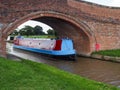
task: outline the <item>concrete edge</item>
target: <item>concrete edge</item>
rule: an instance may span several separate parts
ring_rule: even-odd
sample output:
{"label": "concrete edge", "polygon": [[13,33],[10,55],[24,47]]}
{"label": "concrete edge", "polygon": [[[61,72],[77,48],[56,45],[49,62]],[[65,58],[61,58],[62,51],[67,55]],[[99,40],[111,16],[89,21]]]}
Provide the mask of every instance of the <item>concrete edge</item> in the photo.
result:
{"label": "concrete edge", "polygon": [[120,57],[107,56],[97,54],[93,54],[92,53],[91,58],[103,60],[107,61],[118,62],[120,63]]}

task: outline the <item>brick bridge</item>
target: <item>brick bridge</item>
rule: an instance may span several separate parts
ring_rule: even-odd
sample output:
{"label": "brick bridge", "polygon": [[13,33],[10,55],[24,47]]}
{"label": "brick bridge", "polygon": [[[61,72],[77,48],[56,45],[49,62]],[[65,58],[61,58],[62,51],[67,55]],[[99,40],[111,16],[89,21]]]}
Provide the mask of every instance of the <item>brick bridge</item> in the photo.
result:
{"label": "brick bridge", "polygon": [[25,22],[29,20],[34,20],[42,22],[52,27],[57,32],[60,37],[65,36],[66,36],[73,39],[74,40],[75,48],[76,49],[78,54],[81,55],[90,55],[90,53],[96,50],[96,43],[100,50],[111,49],[116,49],[120,48],[120,8],[117,8],[102,6],[86,2],[79,0],[0,0],[0,56],[6,57],[6,39],[8,35],[12,32],[20,25]]}

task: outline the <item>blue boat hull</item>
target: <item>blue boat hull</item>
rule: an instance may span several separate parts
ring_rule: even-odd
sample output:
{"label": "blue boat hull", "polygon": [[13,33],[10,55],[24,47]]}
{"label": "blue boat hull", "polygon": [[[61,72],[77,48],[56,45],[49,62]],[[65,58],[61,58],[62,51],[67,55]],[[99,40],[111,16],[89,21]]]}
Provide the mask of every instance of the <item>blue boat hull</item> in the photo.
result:
{"label": "blue boat hull", "polygon": [[74,49],[70,50],[57,50],[59,51],[55,50],[50,50],[40,49],[28,47],[25,46],[13,45],[14,48],[16,48],[25,50],[34,52],[39,53],[51,55],[58,56],[62,56],[75,55],[76,53],[76,51]]}

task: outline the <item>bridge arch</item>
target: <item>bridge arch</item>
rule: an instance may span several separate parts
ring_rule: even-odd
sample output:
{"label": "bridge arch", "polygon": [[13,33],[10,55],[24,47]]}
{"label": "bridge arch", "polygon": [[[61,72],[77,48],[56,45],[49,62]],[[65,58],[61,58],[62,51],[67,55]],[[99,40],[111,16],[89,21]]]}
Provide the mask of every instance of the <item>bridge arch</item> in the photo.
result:
{"label": "bridge arch", "polygon": [[51,27],[57,31],[59,36],[62,37],[63,35],[73,39],[75,45],[75,49],[76,49],[78,54],[81,55],[81,54],[84,55],[88,55],[94,50],[94,46],[96,42],[95,36],[94,34],[88,25],[81,20],[78,20],[73,17],[71,17],[71,16],[56,12],[46,11],[38,11],[40,12],[33,13],[26,15],[12,23],[11,23],[3,30],[3,34],[6,39],[8,35],[12,32],[20,25],[25,22],[29,20],[34,20],[39,21],[51,26]]}

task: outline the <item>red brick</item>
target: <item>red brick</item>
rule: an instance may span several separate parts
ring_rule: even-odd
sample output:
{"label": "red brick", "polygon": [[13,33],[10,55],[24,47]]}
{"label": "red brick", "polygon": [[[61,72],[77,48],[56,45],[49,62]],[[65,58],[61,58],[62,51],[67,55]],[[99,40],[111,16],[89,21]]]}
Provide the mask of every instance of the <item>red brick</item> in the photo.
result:
{"label": "red brick", "polygon": [[[0,36],[1,44],[0,49],[0,53],[3,57],[5,54],[5,48],[6,48],[5,44],[5,40],[8,35],[16,28],[23,23],[27,21],[32,19],[40,21],[43,17],[43,22],[51,26],[58,32],[60,37],[65,36],[69,37],[73,39],[75,44],[75,50],[76,48],[78,54],[90,55],[91,52],[95,51],[95,45],[96,43],[100,44],[100,50],[112,49],[116,49],[120,48],[120,14],[120,8],[115,8],[102,6],[94,4],[84,2],[80,0],[31,0],[1,0],[0,5],[0,25],[4,25],[0,27],[1,33],[2,31],[2,36]],[[50,17],[51,18],[46,18],[46,17]]]}

